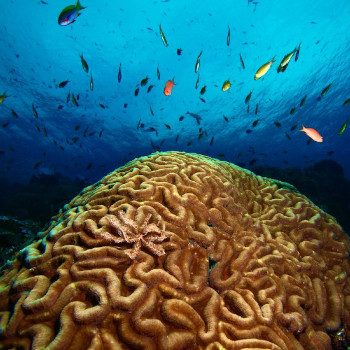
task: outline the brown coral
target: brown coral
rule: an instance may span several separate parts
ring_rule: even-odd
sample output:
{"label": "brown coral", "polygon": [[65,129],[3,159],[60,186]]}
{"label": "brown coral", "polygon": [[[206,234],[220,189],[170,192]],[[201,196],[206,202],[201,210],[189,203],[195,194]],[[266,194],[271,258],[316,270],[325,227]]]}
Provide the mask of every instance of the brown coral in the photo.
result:
{"label": "brown coral", "polygon": [[54,217],[49,228],[40,234],[40,239],[19,253],[15,260],[7,266],[0,280],[0,348],[6,349],[217,349],[331,349],[333,337],[349,343],[350,303],[350,286],[349,241],[336,221],[311,203],[308,199],[285,184],[257,176],[236,166],[199,155],[170,152],[156,154],[136,160],[110,174],[94,185],[86,188]]}

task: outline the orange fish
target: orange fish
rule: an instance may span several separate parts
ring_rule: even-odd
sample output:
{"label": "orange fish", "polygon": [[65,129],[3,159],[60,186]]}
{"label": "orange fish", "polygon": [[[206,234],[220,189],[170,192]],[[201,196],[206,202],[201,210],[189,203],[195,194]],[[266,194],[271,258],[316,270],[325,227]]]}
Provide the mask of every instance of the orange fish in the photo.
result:
{"label": "orange fish", "polygon": [[168,96],[171,95],[173,86],[176,85],[174,81],[174,79],[170,80],[168,80],[165,85],[164,90],[164,95]]}
{"label": "orange fish", "polygon": [[317,142],[323,142],[323,138],[319,133],[318,131],[312,128],[307,128],[303,125],[302,124],[302,129],[299,131],[305,132],[306,136],[307,135],[313,140]]}

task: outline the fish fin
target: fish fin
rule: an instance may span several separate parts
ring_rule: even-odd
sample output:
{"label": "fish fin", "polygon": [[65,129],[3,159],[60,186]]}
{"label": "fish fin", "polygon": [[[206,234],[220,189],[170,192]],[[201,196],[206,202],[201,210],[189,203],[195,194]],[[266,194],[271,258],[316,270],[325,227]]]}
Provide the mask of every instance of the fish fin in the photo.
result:
{"label": "fish fin", "polygon": [[272,56],[274,57],[271,59],[271,61],[273,64],[276,60],[276,56]]}
{"label": "fish fin", "polygon": [[77,11],[85,9],[87,7],[85,7],[80,4],[80,0],[77,0],[76,7]]}

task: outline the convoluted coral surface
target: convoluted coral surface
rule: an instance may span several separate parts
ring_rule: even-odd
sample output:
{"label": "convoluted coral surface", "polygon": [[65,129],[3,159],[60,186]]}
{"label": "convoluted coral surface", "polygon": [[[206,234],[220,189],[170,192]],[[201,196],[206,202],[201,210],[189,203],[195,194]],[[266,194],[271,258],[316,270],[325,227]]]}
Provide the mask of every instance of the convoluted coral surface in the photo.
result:
{"label": "convoluted coral surface", "polygon": [[290,186],[257,176],[236,166],[199,155],[168,151],[137,159],[111,173],[94,185],[88,187],[61,210],[37,241],[21,251],[13,262],[6,267],[0,280],[0,348],[6,349],[228,349],[331,349],[331,334],[341,331],[349,338],[350,308],[350,286],[349,241],[337,222]]}

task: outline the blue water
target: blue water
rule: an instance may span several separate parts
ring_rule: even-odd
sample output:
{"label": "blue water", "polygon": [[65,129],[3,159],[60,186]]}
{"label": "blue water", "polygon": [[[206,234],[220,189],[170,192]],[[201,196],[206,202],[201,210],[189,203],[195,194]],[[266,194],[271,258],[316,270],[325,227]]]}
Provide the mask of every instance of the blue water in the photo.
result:
{"label": "blue water", "polygon": [[[36,172],[60,172],[68,176],[94,180],[137,156],[149,154],[155,150],[178,150],[202,153],[247,166],[305,167],[325,158],[335,159],[350,178],[350,128],[340,137],[337,132],[350,114],[350,105],[343,107],[343,102],[350,97],[349,23],[350,19],[350,4],[349,0],[295,1],[276,0],[196,1],[180,0],[158,1],[81,1],[86,8],[73,24],[63,27],[56,22],[61,10],[74,1],[4,0],[1,4],[0,18],[1,38],[0,91],[10,95],[0,106],[0,177],[24,182]],[[277,73],[277,68],[284,55],[292,51],[301,42],[299,61],[292,60],[284,73]],[[303,124],[317,130],[324,138],[323,143],[315,143],[299,130]],[[254,81],[253,77],[258,68],[275,56],[277,60],[262,79]],[[194,89],[198,75],[194,71],[195,60],[202,49],[199,88]],[[163,94],[165,81],[176,78],[171,97]],[[79,96],[78,107],[65,100],[69,92]],[[81,68],[80,53],[90,66],[88,74]],[[168,48],[163,44],[159,31],[160,23],[169,44]],[[232,84],[231,89],[223,93],[221,86],[228,78]],[[253,90],[249,114],[244,98]],[[331,82],[330,91],[318,101],[321,91]],[[200,125],[186,111],[200,115],[202,120]],[[227,47],[226,39],[228,26],[231,30],[231,42]],[[139,81],[149,76],[149,83],[142,88]],[[89,88],[90,72],[94,81],[94,91]],[[66,79],[70,82],[63,88],[58,88],[58,84]],[[120,63],[122,74],[121,82],[116,81]],[[305,94],[307,98],[303,108],[298,105]],[[38,120],[33,116],[32,105],[38,110]],[[238,57],[241,53],[245,64],[244,70]],[[207,91],[202,95],[198,92],[205,84]],[[152,126],[159,132],[144,132]],[[156,85],[151,92],[146,93],[150,84]],[[138,97],[133,94],[138,85],[140,89]],[[157,66],[160,72],[160,80],[156,79]],[[296,114],[289,114],[292,107],[296,107]],[[200,126],[204,135],[198,139]],[[11,108],[19,117],[14,119]],[[280,129],[274,125],[276,121],[281,124]],[[176,55],[180,47],[183,54]],[[251,126],[257,118],[259,124]],[[255,116],[256,103],[259,111]]]}

